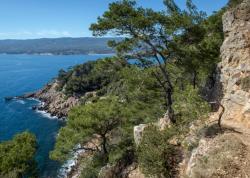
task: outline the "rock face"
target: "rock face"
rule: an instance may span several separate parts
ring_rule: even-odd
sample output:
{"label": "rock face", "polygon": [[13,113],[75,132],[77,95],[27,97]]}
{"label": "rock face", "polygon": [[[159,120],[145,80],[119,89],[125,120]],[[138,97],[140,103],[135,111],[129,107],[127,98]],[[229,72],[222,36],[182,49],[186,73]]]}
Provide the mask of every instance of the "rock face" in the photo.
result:
{"label": "rock face", "polygon": [[223,90],[222,92],[223,94],[221,103],[225,106],[225,112],[222,118],[223,122],[243,124],[248,127],[250,127],[250,0],[244,0],[241,4],[225,13],[223,17],[223,28],[225,35],[225,40],[221,48],[221,53],[222,61],[220,65],[221,72],[220,77],[220,81],[222,85]]}
{"label": "rock face", "polygon": [[43,110],[49,113],[53,116],[56,116],[60,118],[66,117],[70,109],[80,103],[79,99],[74,97],[66,97],[62,92],[58,92],[56,89],[57,83],[55,82],[51,84],[49,84],[39,91],[34,94],[34,98],[36,98],[43,102],[43,104],[37,108],[40,110]]}
{"label": "rock face", "polygon": [[[216,123],[218,120],[222,108],[216,108],[220,111],[211,114],[207,121],[206,126],[201,129],[197,128],[199,135],[191,133],[189,138],[186,139],[192,147],[192,152],[187,155],[185,159],[180,165],[180,177],[197,178],[205,177],[208,178],[223,178],[246,177],[250,176],[249,166],[250,158],[250,130],[249,132],[250,124],[250,0],[243,0],[243,2],[236,7],[228,10],[223,16],[223,28],[225,36],[224,42],[221,48],[221,58],[222,60],[219,66],[216,84],[214,91],[209,98],[215,101],[219,99],[221,100],[221,104],[226,108],[222,116],[222,126],[223,130],[219,129]],[[239,132],[231,132],[235,130]]]}
{"label": "rock face", "polygon": [[139,125],[134,127],[134,138],[136,145],[139,145],[141,142],[143,135],[143,133],[144,129],[148,126],[145,124],[141,124]]}

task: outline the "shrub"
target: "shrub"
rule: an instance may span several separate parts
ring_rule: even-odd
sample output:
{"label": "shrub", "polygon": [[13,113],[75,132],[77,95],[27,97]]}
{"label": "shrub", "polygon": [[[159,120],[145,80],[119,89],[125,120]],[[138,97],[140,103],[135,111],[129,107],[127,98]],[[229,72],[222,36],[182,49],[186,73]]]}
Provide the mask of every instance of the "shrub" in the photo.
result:
{"label": "shrub", "polygon": [[171,141],[176,140],[177,142],[181,140],[189,130],[189,126],[196,120],[205,117],[209,110],[208,104],[198,95],[198,91],[190,86],[187,86],[185,91],[178,91],[174,95],[175,100],[174,107],[177,119],[177,123],[170,128],[163,131],[159,131],[156,127],[152,126],[145,129],[143,133],[143,138],[141,142],[137,151],[139,165],[143,172],[145,174],[150,177],[164,177],[171,178],[175,176],[177,172],[176,167],[180,157],[179,155],[180,153],[178,147],[171,144]]}
{"label": "shrub", "polygon": [[163,177],[170,178],[174,177],[175,173],[176,173],[175,168],[177,161],[177,157],[176,156],[178,152],[176,148],[168,142],[171,137],[173,136],[171,132],[166,132],[168,131],[163,132],[158,130],[156,127],[152,126],[146,129],[145,129],[142,141],[139,146],[137,151],[138,157],[139,165],[142,170],[142,172],[146,175],[150,177]]}
{"label": "shrub", "polygon": [[36,177],[37,175],[37,171],[36,167],[35,156],[37,145],[35,136],[27,132],[24,132],[24,133],[16,135],[12,140],[0,143],[0,173],[1,177],[10,177],[14,178],[29,177]]}

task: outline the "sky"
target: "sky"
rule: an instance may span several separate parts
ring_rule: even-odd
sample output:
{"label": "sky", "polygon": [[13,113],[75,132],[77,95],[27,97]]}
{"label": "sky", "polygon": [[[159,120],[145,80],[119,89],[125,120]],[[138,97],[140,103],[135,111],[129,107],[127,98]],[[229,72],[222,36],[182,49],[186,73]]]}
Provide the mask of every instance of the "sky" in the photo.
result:
{"label": "sky", "polygon": [[[72,37],[89,37],[93,35],[89,30],[90,23],[96,22],[97,17],[102,15],[104,11],[108,9],[108,4],[116,0],[0,0],[0,39],[26,39],[43,38]],[[226,4],[229,0],[193,0],[199,9],[206,12],[208,14],[218,10]],[[161,10],[164,8],[163,4],[163,0],[137,0],[138,4],[143,6],[152,8],[156,10]],[[185,7],[185,0],[174,0],[181,8]]]}

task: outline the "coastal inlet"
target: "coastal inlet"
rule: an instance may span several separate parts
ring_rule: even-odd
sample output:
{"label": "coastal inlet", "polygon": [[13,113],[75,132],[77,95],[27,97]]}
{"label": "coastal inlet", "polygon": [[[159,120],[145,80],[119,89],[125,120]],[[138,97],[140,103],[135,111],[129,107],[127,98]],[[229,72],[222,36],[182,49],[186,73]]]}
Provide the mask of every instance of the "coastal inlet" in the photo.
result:
{"label": "coastal inlet", "polygon": [[[39,177],[44,178],[53,178],[57,176],[62,166],[58,163],[49,159],[49,152],[53,149],[58,130],[66,123],[55,116],[62,118],[65,116],[66,110],[62,110],[62,112],[58,113],[56,111],[64,107],[64,105],[59,107],[53,107],[57,104],[55,99],[54,105],[50,107],[46,105],[46,101],[51,99],[45,94],[45,90],[50,87],[49,83],[57,76],[59,70],[62,69],[66,70],[70,67],[79,64],[81,64],[87,61],[96,60],[107,56],[103,55],[82,55],[52,56],[30,55],[0,55],[0,136],[0,141],[10,140],[15,134],[25,131],[30,131],[36,135],[38,143],[38,150],[36,155],[36,159],[38,163]],[[65,103],[65,106],[70,105],[73,101],[69,99],[69,103]],[[48,108],[51,114],[50,116],[47,112]],[[33,95],[40,93],[39,97]],[[40,111],[39,112],[37,106],[38,106]],[[12,97],[14,96],[20,96],[18,97]]]}

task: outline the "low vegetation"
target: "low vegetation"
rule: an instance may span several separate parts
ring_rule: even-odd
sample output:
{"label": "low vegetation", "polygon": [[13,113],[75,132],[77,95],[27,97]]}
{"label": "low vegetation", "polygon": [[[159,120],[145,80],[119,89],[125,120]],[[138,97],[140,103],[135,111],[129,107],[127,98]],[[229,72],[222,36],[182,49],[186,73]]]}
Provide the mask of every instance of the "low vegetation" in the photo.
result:
{"label": "low vegetation", "polygon": [[68,96],[81,96],[87,92],[94,91],[102,89],[106,86],[113,80],[115,79],[116,75],[117,72],[127,65],[128,65],[126,61],[122,60],[118,60],[115,56],[114,58],[108,58],[105,60],[101,60],[90,62],[80,65],[78,65],[74,67],[68,71],[60,70],[58,76],[57,80],[58,84],[58,88],[56,88],[60,91],[62,91]]}
{"label": "low vegetation", "polygon": [[[167,177],[171,178],[176,176],[178,173],[176,169],[177,165],[181,161],[181,156],[180,145],[178,145],[182,140],[183,136],[188,133],[191,122],[192,123],[198,119],[205,119],[210,109],[208,103],[198,96],[197,91],[190,86],[189,88],[182,92],[182,94],[177,93],[174,98],[175,98],[175,102],[174,106],[177,116],[177,123],[170,128],[161,131],[157,128],[153,126],[147,128],[144,132],[143,138],[137,150],[139,164],[143,172],[149,177],[153,176],[162,177]],[[173,145],[173,141],[176,141],[175,145]]]}
{"label": "low vegetation", "polygon": [[24,132],[24,133],[16,135],[12,140],[3,142],[0,143],[0,177],[11,178],[37,177],[37,170],[35,158],[36,148],[37,150],[37,144],[36,139],[34,135],[27,132]]}
{"label": "low vegetation", "polygon": [[[245,175],[248,170],[247,165],[244,164],[244,162],[248,162],[248,157],[246,151],[247,149],[245,144],[239,139],[238,139],[236,135],[227,133],[229,134],[218,135],[215,139],[211,140],[208,139],[206,146],[208,148],[203,148],[203,155],[198,155],[196,159],[196,164],[193,168],[191,177],[194,178],[204,177],[208,178],[217,177],[238,177],[241,175]],[[247,171],[243,173],[241,171]]]}

